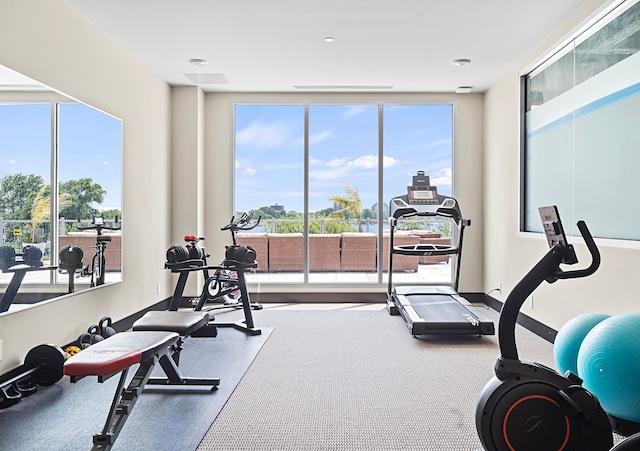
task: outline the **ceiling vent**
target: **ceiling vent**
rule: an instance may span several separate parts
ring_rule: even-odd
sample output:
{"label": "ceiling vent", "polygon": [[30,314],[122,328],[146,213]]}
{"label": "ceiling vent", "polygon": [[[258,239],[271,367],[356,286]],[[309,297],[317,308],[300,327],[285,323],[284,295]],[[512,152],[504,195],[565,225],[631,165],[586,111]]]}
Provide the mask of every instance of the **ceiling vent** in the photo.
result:
{"label": "ceiling vent", "polygon": [[193,74],[184,74],[187,79],[193,83],[197,85],[225,84],[229,84],[228,79],[222,74],[214,74],[197,73]]}

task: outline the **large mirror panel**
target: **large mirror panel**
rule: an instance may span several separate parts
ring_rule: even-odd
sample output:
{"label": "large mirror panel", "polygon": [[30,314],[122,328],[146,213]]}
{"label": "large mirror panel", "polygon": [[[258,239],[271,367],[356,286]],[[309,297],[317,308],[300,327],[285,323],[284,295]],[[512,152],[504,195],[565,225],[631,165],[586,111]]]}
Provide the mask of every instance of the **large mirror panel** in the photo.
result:
{"label": "large mirror panel", "polygon": [[122,124],[120,120],[50,89],[7,68],[0,67],[0,314],[30,307],[44,300],[85,289],[122,281],[121,239],[122,231],[121,193],[122,167]]}

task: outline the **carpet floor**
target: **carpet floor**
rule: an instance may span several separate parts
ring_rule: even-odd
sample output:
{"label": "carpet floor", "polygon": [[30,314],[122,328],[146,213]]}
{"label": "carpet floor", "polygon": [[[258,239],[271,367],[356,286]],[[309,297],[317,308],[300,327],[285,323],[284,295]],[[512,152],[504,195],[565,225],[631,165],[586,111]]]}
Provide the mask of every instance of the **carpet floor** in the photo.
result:
{"label": "carpet floor", "polygon": [[[198,451],[229,450],[447,450],[474,451],[482,449],[475,428],[475,410],[478,397],[485,384],[493,375],[493,367],[499,352],[496,336],[430,336],[426,338],[413,338],[400,316],[390,316],[383,304],[355,304],[295,305],[268,305],[255,315],[257,322],[275,327],[273,333],[198,447]],[[553,367],[552,345],[519,326],[516,333],[520,356]],[[497,322],[498,313],[487,309],[486,314]]]}

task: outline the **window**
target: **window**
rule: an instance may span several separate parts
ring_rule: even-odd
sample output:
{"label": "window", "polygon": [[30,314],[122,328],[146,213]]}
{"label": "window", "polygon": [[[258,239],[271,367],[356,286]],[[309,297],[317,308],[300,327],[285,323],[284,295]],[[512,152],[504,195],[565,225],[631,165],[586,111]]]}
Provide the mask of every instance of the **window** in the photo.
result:
{"label": "window", "polygon": [[[235,213],[251,212],[262,217],[260,227],[239,235],[238,242],[257,248],[258,270],[247,278],[252,282],[280,282],[326,284],[382,283],[388,268],[385,232],[388,228],[388,202],[393,197],[404,194],[417,170],[425,170],[442,194],[452,194],[452,160],[453,106],[449,104],[422,105],[369,103],[359,104],[313,104],[291,105],[235,104]],[[416,257],[410,268],[397,270],[424,283],[424,273],[437,274],[437,283],[452,280],[449,262],[421,261]],[[439,224],[422,222],[406,229],[429,229],[445,238],[450,232]],[[413,234],[413,239],[419,243],[420,234]]]}
{"label": "window", "polygon": [[640,189],[640,180],[636,175],[640,162],[640,130],[638,126],[640,114],[640,4],[629,0],[619,6],[540,66],[524,76],[525,101],[524,106],[524,152],[523,165],[524,181],[522,230],[541,232],[537,207],[556,204],[564,216],[568,234],[579,219],[586,220],[593,235],[602,238],[640,240],[640,206],[636,194]]}

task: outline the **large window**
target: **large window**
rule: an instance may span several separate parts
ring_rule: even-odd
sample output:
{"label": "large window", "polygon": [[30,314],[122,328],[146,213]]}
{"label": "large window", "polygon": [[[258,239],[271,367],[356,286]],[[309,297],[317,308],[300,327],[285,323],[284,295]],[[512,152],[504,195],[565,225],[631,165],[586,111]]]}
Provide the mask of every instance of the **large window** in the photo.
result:
{"label": "large window", "polygon": [[[239,235],[239,242],[257,249],[258,270],[248,280],[259,283],[283,282],[325,284],[382,283],[388,270],[387,257],[388,203],[392,197],[404,195],[416,171],[424,170],[442,194],[452,195],[452,160],[453,106],[449,104],[368,104],[314,104],[280,105],[241,104],[235,105],[235,209],[237,213],[250,212],[262,216],[261,226],[250,233]],[[416,258],[393,267],[394,271],[420,282],[451,282],[449,259]],[[407,240],[450,239],[450,228],[437,223],[423,221],[406,225]]]}
{"label": "large window", "polygon": [[525,92],[524,117],[524,181],[522,231],[541,231],[537,210],[541,206],[555,204],[559,206],[569,233],[579,219],[587,221],[594,236],[613,239],[640,240],[640,205],[637,194],[640,190],[640,180],[637,176],[637,169],[640,165],[640,60],[640,2],[627,1],[612,11],[541,65],[525,75],[523,85]]}

